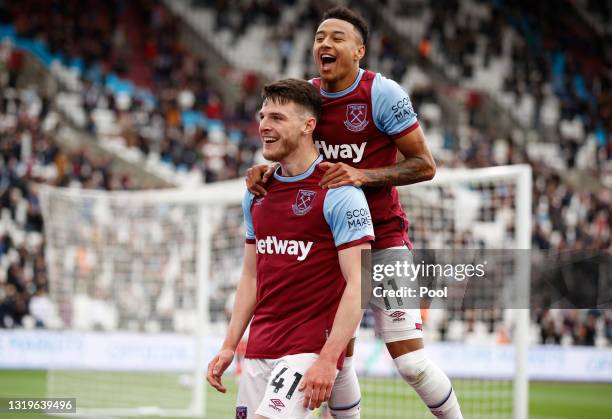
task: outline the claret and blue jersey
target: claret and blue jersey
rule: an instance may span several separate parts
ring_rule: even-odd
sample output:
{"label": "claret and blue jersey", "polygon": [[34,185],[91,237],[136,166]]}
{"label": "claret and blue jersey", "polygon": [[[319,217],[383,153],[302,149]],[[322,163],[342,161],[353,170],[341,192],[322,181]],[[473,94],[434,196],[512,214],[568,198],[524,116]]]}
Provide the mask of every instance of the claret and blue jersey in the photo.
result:
{"label": "claret and blue jersey", "polygon": [[[417,128],[419,124],[408,95],[396,82],[371,71],[360,69],[355,82],[343,91],[332,93],[322,90],[320,78],[315,78],[310,81],[320,89],[323,104],[321,117],[318,123],[313,136],[317,147],[327,160],[334,162],[343,162],[361,169],[379,168],[396,164],[398,151],[395,141]],[[406,244],[410,246],[407,235],[408,221],[402,209],[396,188],[391,186],[371,188],[364,188],[371,212],[377,238],[373,248],[387,248]]]}
{"label": "claret and blue jersey", "polygon": [[320,155],[306,172],[298,176],[284,177],[276,173],[271,180],[266,197],[255,197],[248,191],[243,201],[243,209],[246,228],[246,241],[255,245],[257,258],[257,294],[254,315],[250,328],[246,354],[248,358],[275,358],[298,353],[319,353],[331,328],[345,285],[338,258],[338,251],[353,246],[374,240],[374,235],[370,213],[365,196],[359,188],[349,187],[327,190],[320,188],[318,184],[325,171],[317,166],[323,160]]}

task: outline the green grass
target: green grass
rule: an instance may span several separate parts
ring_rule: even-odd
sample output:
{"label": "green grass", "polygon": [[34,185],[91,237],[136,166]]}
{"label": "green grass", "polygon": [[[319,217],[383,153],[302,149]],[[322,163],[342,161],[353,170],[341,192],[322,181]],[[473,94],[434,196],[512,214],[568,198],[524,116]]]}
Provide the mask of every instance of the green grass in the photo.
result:
{"label": "green grass", "polygon": [[[63,373],[59,376],[64,383],[64,388],[68,395],[78,396],[76,405],[81,406],[110,399],[114,404],[129,405],[130,401],[139,400],[144,403],[148,400],[156,400],[168,406],[184,404],[189,395],[188,387],[179,384],[178,376],[170,374],[114,374],[89,372],[85,373]],[[587,384],[530,382],[530,419],[599,419],[612,417],[612,384]],[[432,418],[422,406],[412,390],[398,380],[366,378],[361,380],[363,396],[362,417],[366,419],[419,418]],[[511,410],[511,384],[506,382],[482,382],[470,380],[454,380],[455,388],[459,396],[466,419],[477,417],[491,419],[498,417],[508,417]],[[0,370],[0,397],[40,397],[46,394],[47,373],[43,371],[16,371]],[[212,390],[207,393],[207,417],[217,419],[233,417],[236,388],[236,380],[230,376],[224,379],[229,391],[225,396]],[[0,418],[33,419],[47,418],[41,414],[0,414]],[[99,381],[108,383],[108,388],[102,390]]]}

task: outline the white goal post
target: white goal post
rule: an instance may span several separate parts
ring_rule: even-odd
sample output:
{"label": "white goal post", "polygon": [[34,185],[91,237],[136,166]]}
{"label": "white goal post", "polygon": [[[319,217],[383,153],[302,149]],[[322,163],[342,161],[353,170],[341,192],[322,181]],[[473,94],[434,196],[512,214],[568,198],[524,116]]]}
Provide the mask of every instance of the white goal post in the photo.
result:
{"label": "white goal post", "polygon": [[[59,312],[66,354],[77,347],[81,356],[58,360],[57,367],[48,372],[48,396],[77,398],[77,414],[84,416],[191,416],[216,418],[232,415],[235,393],[219,397],[205,387],[205,367],[227,323],[227,308],[240,271],[244,237],[241,204],[245,189],[243,178],[204,186],[200,189],[104,192],[41,186],[40,193],[45,225],[46,254],[51,296]],[[494,249],[529,249],[531,241],[531,167],[523,165],[473,169],[439,169],[434,181],[399,188],[401,200],[411,223],[410,237],[416,248],[449,248],[475,242]],[[501,378],[451,376],[466,417],[527,419],[528,415],[527,353],[529,340],[529,310],[525,308],[504,314],[495,321],[511,323],[510,341],[515,359],[511,376]],[[373,418],[430,417],[405,384],[395,377],[375,377],[357,365],[363,390],[363,417]],[[522,292],[529,293],[529,263],[516,263],[517,276],[525,281]],[[464,335],[452,331],[448,333],[457,342]],[[455,329],[459,330],[464,319],[455,320]],[[364,341],[372,332],[364,329]]]}

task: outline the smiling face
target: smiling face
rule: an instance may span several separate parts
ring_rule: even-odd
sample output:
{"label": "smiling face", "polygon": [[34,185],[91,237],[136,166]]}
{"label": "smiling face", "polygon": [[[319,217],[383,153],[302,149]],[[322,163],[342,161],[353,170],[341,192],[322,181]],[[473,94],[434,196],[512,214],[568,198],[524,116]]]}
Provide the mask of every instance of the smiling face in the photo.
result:
{"label": "smiling face", "polygon": [[352,24],[344,20],[332,18],[324,21],[320,24],[315,35],[313,50],[314,59],[318,67],[324,89],[328,91],[339,91],[351,85],[357,76],[359,68],[359,62],[365,54],[365,48],[360,34]]}
{"label": "smiling face", "polygon": [[293,153],[299,148],[302,137],[313,131],[310,125],[314,125],[314,117],[308,115],[306,111],[300,106],[290,101],[283,103],[276,101],[266,99],[263,104],[259,114],[260,119],[259,128],[260,137],[262,142],[262,152],[265,159],[272,161],[281,162]]}

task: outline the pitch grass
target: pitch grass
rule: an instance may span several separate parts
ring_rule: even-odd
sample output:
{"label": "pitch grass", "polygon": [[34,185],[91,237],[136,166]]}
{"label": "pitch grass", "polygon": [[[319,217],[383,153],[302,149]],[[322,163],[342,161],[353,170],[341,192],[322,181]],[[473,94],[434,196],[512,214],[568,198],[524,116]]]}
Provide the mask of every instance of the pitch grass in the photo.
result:
{"label": "pitch grass", "polygon": [[[612,418],[612,384],[543,383],[543,382],[530,383],[530,419],[591,419]],[[396,379],[361,379],[363,395],[362,414],[363,419],[420,418],[431,418],[423,408],[412,391]],[[480,417],[490,419],[498,417],[508,417],[511,407],[511,387],[509,383],[501,382],[483,382],[463,380],[454,380],[457,393],[460,398],[466,418]],[[138,389],[147,388],[148,400],[160,400],[160,395],[165,394],[168,401],[168,394],[174,392],[177,398],[182,398],[181,393],[188,392],[184,387],[174,383],[176,379],[161,375],[131,374],[113,374],[113,382],[129,383],[130,389],[113,387],[118,393],[126,396],[126,401],[139,396]],[[47,373],[43,371],[22,371],[0,370],[0,397],[40,397],[46,394]],[[236,380],[229,377],[224,380],[228,388],[228,394],[223,395],[213,391],[207,392],[207,417],[215,419],[234,418],[234,403],[236,391]],[[0,418],[33,419],[48,418],[42,414],[26,413],[12,414],[0,412]],[[99,378],[99,373],[81,373],[80,377],[74,374],[64,377],[80,381],[83,386],[89,385],[94,374]],[[109,394],[97,394],[103,400]],[[74,388],[77,393],[83,389]]]}

